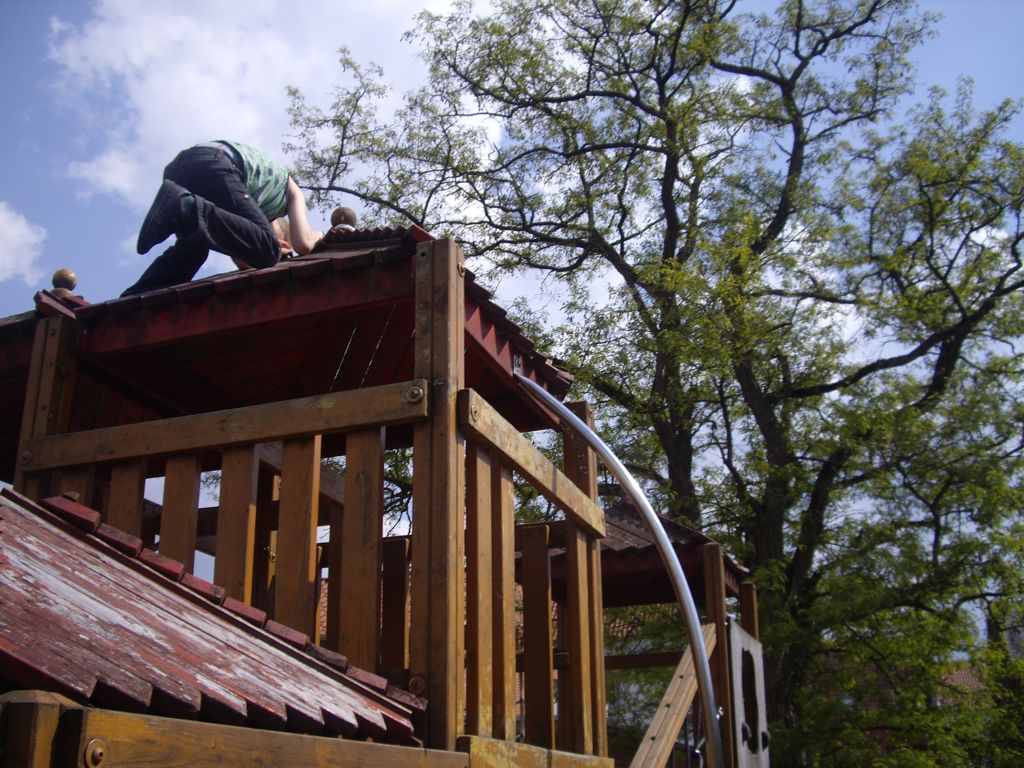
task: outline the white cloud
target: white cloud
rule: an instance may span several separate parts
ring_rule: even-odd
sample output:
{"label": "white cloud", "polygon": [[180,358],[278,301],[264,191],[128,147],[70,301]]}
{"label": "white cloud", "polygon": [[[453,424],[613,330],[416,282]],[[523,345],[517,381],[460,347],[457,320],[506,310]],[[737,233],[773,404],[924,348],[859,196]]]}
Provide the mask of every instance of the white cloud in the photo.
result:
{"label": "white cloud", "polygon": [[37,261],[41,255],[43,243],[47,236],[46,229],[31,222],[22,215],[13,210],[7,203],[0,201],[0,282],[20,276],[27,285],[33,285],[42,277],[43,270]]}
{"label": "white cloud", "polygon": [[249,0],[242,11],[234,0],[98,0],[90,19],[79,27],[57,17],[51,21],[50,58],[60,72],[57,86],[61,99],[80,115],[80,160],[69,165],[69,174],[80,184],[79,195],[103,194],[114,197],[138,212],[146,210],[164,167],[182,147],[216,138],[232,138],[258,146],[282,158],[280,146],[290,133],[285,87],[296,85],[314,102],[328,100],[338,78],[337,49],[348,45],[359,62],[381,64],[398,95],[420,77],[419,67],[411,66],[413,51],[400,37],[422,5],[419,0],[394,0],[343,8],[333,0]]}

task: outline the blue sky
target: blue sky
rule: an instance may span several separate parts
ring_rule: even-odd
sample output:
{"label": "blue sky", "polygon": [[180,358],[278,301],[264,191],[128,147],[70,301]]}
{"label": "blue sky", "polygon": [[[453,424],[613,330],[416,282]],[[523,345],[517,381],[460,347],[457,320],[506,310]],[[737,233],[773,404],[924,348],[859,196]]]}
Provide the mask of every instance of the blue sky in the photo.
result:
{"label": "blue sky", "polygon": [[[236,138],[278,154],[289,132],[285,86],[297,85],[312,99],[328,100],[337,76],[337,48],[347,45],[359,61],[382,64],[397,96],[416,80],[420,67],[412,49],[400,39],[426,0],[376,0],[372,3],[342,3],[335,0],[96,0],[0,0],[4,21],[0,31],[0,51],[7,109],[0,125],[0,317],[32,309],[32,294],[50,286],[50,275],[60,267],[71,267],[79,276],[78,292],[91,302],[111,299],[136,279],[154,254],[142,258],[133,252],[138,227],[160,179],[161,169],[180,148],[213,138]],[[977,106],[987,109],[1006,97],[1024,97],[1024,49],[1019,38],[1024,25],[1024,0],[923,0],[922,7],[944,14],[936,36],[916,56],[921,82],[952,89],[959,74],[975,79]],[[227,259],[212,256],[202,275],[231,269]],[[1016,140],[1024,141],[1024,122],[1018,121]],[[430,0],[431,10],[444,8],[445,0]],[[323,217],[315,213],[314,225],[325,229]]]}

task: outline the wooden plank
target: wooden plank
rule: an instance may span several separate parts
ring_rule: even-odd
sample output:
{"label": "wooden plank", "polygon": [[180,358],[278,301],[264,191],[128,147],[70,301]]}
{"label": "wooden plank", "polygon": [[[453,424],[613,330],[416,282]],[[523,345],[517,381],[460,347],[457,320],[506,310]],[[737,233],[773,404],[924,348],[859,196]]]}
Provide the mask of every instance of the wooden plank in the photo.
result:
{"label": "wooden plank", "polygon": [[315,625],[317,597],[316,550],[316,523],[318,515],[319,478],[321,440],[319,436],[287,440],[283,445],[278,528],[274,619],[315,638],[317,634]]}
{"label": "wooden plank", "polygon": [[515,645],[515,596],[514,491],[511,470],[499,462],[493,462],[491,484],[493,517],[492,544],[492,562],[493,568],[492,589],[493,640],[494,736],[512,741],[516,740],[515,677],[516,650]]}
{"label": "wooden plank", "polygon": [[470,768],[506,768],[511,765],[520,768],[613,768],[615,762],[608,758],[593,757],[545,749],[529,745],[472,736],[466,736],[459,739],[457,746],[460,751],[468,753]]}
{"label": "wooden plank", "polygon": [[[384,429],[348,433],[346,440],[345,494],[346,502],[339,532],[339,548],[333,545],[335,530],[332,526],[331,566],[340,568],[340,581],[329,581],[328,618],[328,645],[343,653],[354,666],[371,671],[376,671],[380,653],[382,528],[383,519]],[[337,613],[337,618],[331,621],[331,613]]]}
{"label": "wooden plank", "polygon": [[261,464],[258,474],[257,489],[257,505],[255,531],[253,593],[253,605],[270,615],[274,615],[274,588],[276,580],[277,529],[280,493],[280,463],[277,470],[271,470]]}
{"label": "wooden plank", "polygon": [[533,527],[522,532],[522,558],[521,565],[523,596],[524,685],[525,714],[524,718],[525,738],[527,743],[551,749],[555,742],[553,700],[554,692],[553,669],[553,639],[551,621],[551,589],[550,562],[548,554],[548,533],[545,527]]}
{"label": "wooden plank", "polygon": [[705,601],[707,620],[715,626],[718,642],[717,649],[709,657],[711,675],[716,704],[721,712],[719,723],[722,736],[722,745],[724,768],[732,768],[735,764],[730,680],[726,598],[723,551],[720,544],[710,543],[701,547],[705,585]]}
{"label": "wooden plank", "polygon": [[92,466],[64,468],[57,473],[52,485],[52,492],[56,495],[67,495],[85,506],[94,507],[95,473]]}
{"label": "wooden plank", "polygon": [[106,510],[106,523],[141,539],[143,530],[144,502],[144,492],[146,476],[146,460],[141,459],[120,462],[111,467],[111,481]]}
{"label": "wooden plank", "polygon": [[252,603],[253,573],[255,542],[257,488],[259,465],[253,446],[245,446],[226,449],[223,453],[219,502],[214,579],[217,584],[224,587],[229,596],[246,603]]}
{"label": "wooden plank", "polygon": [[757,595],[756,584],[752,581],[748,580],[741,583],[740,588],[740,606],[741,626],[756,640],[760,639]]}
{"label": "wooden plank", "polygon": [[677,666],[683,651],[665,651],[663,652],[652,652],[632,654],[626,654],[606,655],[604,667],[608,670],[639,669],[647,669]]}
{"label": "wooden plank", "polygon": [[[340,473],[330,466],[322,464],[320,472],[320,493],[321,515],[326,511],[336,506],[340,507],[344,505],[344,479]],[[255,446],[260,464],[279,474],[281,465],[281,442],[261,443]],[[329,520],[325,518],[320,521],[322,525],[327,524]]]}
{"label": "wooden plank", "polygon": [[469,759],[465,754],[288,733],[102,710],[85,710],[67,725],[75,739],[69,746],[80,765],[91,765],[81,760],[90,744],[97,745],[100,739],[112,764],[122,768],[147,768],[157,765],[182,765],[214,767],[272,765],[276,768],[304,768],[333,765],[366,768],[469,768]]}
{"label": "wooden plank", "polygon": [[[691,648],[687,648],[683,656],[631,763],[631,768],[647,768],[665,765],[674,747],[686,716],[698,691],[694,657]],[[717,635],[713,623],[701,627],[707,653],[714,653]]]}
{"label": "wooden plank", "polygon": [[27,444],[32,458],[22,464],[25,471],[47,468],[165,455],[354,430],[420,420],[427,415],[427,399],[419,395],[427,389],[425,381],[412,381],[372,388],[335,393],[268,404],[100,429],[48,438],[30,439]]}
{"label": "wooden plank", "polygon": [[77,707],[72,701],[57,694],[41,691],[14,691],[0,695],[0,765],[24,768],[48,768],[55,763],[53,747],[61,714],[64,710]]}
{"label": "wooden plank", "polygon": [[494,722],[493,623],[492,582],[493,578],[492,543],[492,503],[491,480],[492,464],[489,454],[475,446],[468,446],[467,451],[467,512],[466,533],[467,591],[466,652],[467,678],[467,705],[466,734],[492,737]]}
{"label": "wooden plank", "polygon": [[410,687],[431,701],[427,716],[426,743],[433,748],[452,749],[464,718],[464,616],[465,612],[464,551],[464,457],[456,419],[456,397],[464,382],[464,299],[462,254],[453,241],[436,241],[419,244],[415,260],[415,292],[416,314],[415,376],[430,381],[430,421],[414,428],[412,554],[412,633],[410,639]]}
{"label": "wooden plank", "polygon": [[159,549],[160,553],[185,564],[187,572],[193,571],[196,542],[201,465],[199,455],[173,456],[166,461],[163,505],[161,517]]}
{"label": "wooden plank", "polygon": [[[591,639],[590,634],[590,582],[588,574],[588,543],[586,533],[578,528],[573,521],[568,521],[566,546],[567,568],[567,596],[565,613],[566,649],[569,653],[570,663],[568,674],[559,676],[559,720],[565,718],[571,742],[560,745],[563,749],[588,755],[594,753],[593,735]],[[571,689],[571,696],[563,697],[563,682],[567,682]]]}
{"label": "wooden plank", "polygon": [[[31,444],[34,439],[66,431],[70,416],[75,377],[75,366],[71,348],[75,323],[62,315],[39,320],[36,326],[19,439],[18,462],[15,468],[14,489],[33,498],[38,498],[50,492],[48,477],[28,475],[33,471],[32,462],[34,455]],[[86,464],[92,460],[87,459],[76,464]]]}
{"label": "wooden plank", "polygon": [[384,540],[382,560],[382,618],[381,663],[384,670],[403,670],[408,668],[408,636],[409,557],[410,543],[408,537],[392,537]]}
{"label": "wooden plank", "polygon": [[605,532],[603,513],[599,506],[554,465],[532,444],[479,395],[471,390],[463,390],[458,397],[459,425],[467,431],[467,436],[491,448],[495,456],[509,463],[524,476],[548,499],[593,535],[603,539]]}
{"label": "wooden plank", "polygon": [[[604,756],[608,755],[606,704],[606,690],[604,662],[604,619],[601,568],[600,543],[588,536],[585,547],[585,563],[588,597],[585,607],[589,638],[590,694],[589,706],[592,720],[594,754]],[[597,456],[590,446],[572,430],[567,428],[564,437],[565,465],[567,476],[596,503],[598,499]],[[568,408],[591,428],[595,425],[593,408],[587,401],[567,403]]]}

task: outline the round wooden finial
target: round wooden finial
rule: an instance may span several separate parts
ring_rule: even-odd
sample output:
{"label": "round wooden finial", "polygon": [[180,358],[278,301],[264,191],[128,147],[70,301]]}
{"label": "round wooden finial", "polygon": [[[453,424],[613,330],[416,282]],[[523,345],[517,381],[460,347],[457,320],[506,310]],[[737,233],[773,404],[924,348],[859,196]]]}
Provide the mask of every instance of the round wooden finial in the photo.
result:
{"label": "round wooden finial", "polygon": [[68,268],[61,268],[54,273],[52,279],[53,293],[59,296],[66,296],[71,295],[77,284],[77,276],[75,272]]}
{"label": "round wooden finial", "polygon": [[339,206],[332,212],[331,219],[332,227],[342,225],[347,225],[355,228],[357,221],[357,215],[353,209],[343,206]]}

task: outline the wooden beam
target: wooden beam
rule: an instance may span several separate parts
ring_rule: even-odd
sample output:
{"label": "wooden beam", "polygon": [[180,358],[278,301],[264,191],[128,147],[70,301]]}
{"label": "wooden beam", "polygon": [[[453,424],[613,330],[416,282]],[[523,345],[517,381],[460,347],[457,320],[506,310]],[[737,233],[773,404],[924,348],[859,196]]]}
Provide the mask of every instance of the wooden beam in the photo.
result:
{"label": "wooden beam", "polygon": [[565,623],[565,650],[569,652],[570,666],[567,674],[559,676],[559,719],[566,722],[564,733],[570,734],[571,742],[559,745],[562,749],[584,754],[593,754],[592,668],[589,607],[591,598],[588,571],[588,543],[586,535],[571,520],[567,528],[567,573]]}
{"label": "wooden beam", "polygon": [[[698,691],[694,657],[691,646],[685,652],[631,763],[629,768],[649,768],[653,766],[664,766],[668,761],[686,716]],[[717,635],[713,623],[701,627],[707,653],[714,653]]]}
{"label": "wooden beam", "polygon": [[420,420],[427,415],[426,381],[420,380],[229,410],[86,431],[52,437],[29,439],[25,446],[31,455],[21,464],[24,471],[164,455],[334,433]]}
{"label": "wooden beam", "polygon": [[272,731],[102,710],[86,709],[66,724],[71,742],[64,757],[77,765],[100,765],[100,762],[89,762],[87,749],[91,745],[104,747],[108,761],[120,768],[141,768],[158,765],[237,766],[273,765],[277,768],[305,768],[331,765],[367,768],[469,768],[468,756],[464,754]]}
{"label": "wooden beam", "polygon": [[466,652],[467,678],[467,705],[466,734],[489,737],[493,735],[494,717],[494,667],[492,582],[493,578],[492,524],[491,457],[477,446],[468,446],[467,451],[467,511],[466,534],[467,588]]}
{"label": "wooden beam", "polygon": [[427,744],[433,748],[453,749],[464,720],[464,617],[465,613],[464,538],[464,486],[465,460],[456,419],[456,395],[464,385],[464,267],[462,254],[454,242],[445,240],[419,244],[415,260],[416,327],[413,375],[429,381],[430,421],[414,427],[412,551],[412,633],[410,639],[410,687],[431,701],[427,716]]}
{"label": "wooden beam", "polygon": [[524,659],[525,739],[527,743],[551,749],[555,743],[553,699],[554,692],[553,669],[553,638],[551,620],[551,584],[547,529],[543,527],[532,527],[522,532],[523,627]]}
{"label": "wooden beam", "polygon": [[278,542],[275,593],[275,619],[316,639],[317,633],[315,625],[317,597],[316,550],[320,465],[320,436],[287,440],[283,446],[279,513]]}
{"label": "wooden beam", "polygon": [[511,469],[496,460],[492,465],[491,489],[493,518],[492,541],[492,590],[494,695],[493,699],[494,721],[494,737],[512,741],[516,740],[515,677],[516,650],[515,643],[515,596],[514,491]]}
{"label": "wooden beam", "polygon": [[753,581],[748,580],[741,583],[740,588],[740,606],[741,626],[756,640],[760,641],[757,593],[756,586]]}
{"label": "wooden beam", "polygon": [[78,707],[70,700],[57,694],[43,691],[12,691],[0,695],[0,765],[24,768],[48,768],[57,763],[54,744],[61,715],[65,710]]}
{"label": "wooden beam", "polygon": [[[585,691],[589,687],[589,698],[583,700],[583,705],[589,707],[593,738],[593,754],[604,756],[608,755],[604,650],[604,615],[603,606],[600,543],[588,535],[582,551],[581,578],[586,580],[587,598],[580,621],[586,622],[589,648],[581,649],[589,655],[589,683],[581,689]],[[567,429],[564,436],[564,465],[568,476],[596,505],[598,497],[597,458],[595,452],[572,429]],[[585,401],[567,403],[568,408],[592,429],[594,425],[593,407]],[[569,528],[574,528],[576,524],[571,520],[566,523]],[[567,565],[572,568],[572,554]]]}
{"label": "wooden beam", "polygon": [[733,731],[727,626],[728,618],[727,614],[723,551],[720,544],[710,543],[701,547],[705,585],[705,601],[707,620],[715,625],[718,641],[716,650],[709,656],[715,702],[721,711],[719,722],[722,736],[723,768],[731,768],[735,765]]}
{"label": "wooden beam", "polygon": [[380,653],[381,611],[381,580],[384,464],[384,429],[348,433],[345,473],[345,496],[347,500],[339,529],[332,525],[331,536],[328,593],[328,646],[346,655],[351,663],[365,670],[376,671]]}
{"label": "wooden beam", "polygon": [[511,765],[520,768],[613,768],[615,762],[608,758],[592,757],[540,748],[524,744],[472,736],[459,738],[457,747],[462,752],[468,753],[471,768],[506,768]]}
{"label": "wooden beam", "polygon": [[477,393],[471,390],[463,390],[458,397],[459,424],[471,438],[489,447],[497,457],[511,465],[534,485],[538,491],[593,535],[602,538],[605,534],[603,513],[599,506],[579,488]]}
{"label": "wooden beam", "polygon": [[161,517],[159,550],[161,554],[182,562],[189,573],[193,570],[196,545],[201,466],[199,455],[173,456],[166,461],[163,506]]}
{"label": "wooden beam", "polygon": [[226,449],[223,453],[219,502],[214,581],[225,588],[229,596],[246,603],[252,603],[253,574],[255,543],[257,486],[259,469],[259,464],[254,448],[249,446]]}

